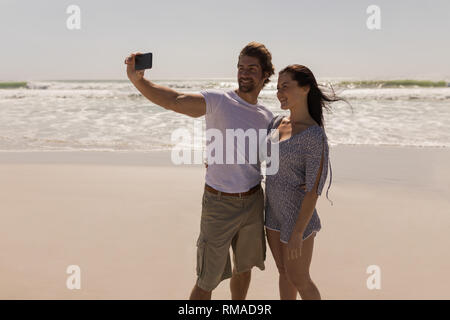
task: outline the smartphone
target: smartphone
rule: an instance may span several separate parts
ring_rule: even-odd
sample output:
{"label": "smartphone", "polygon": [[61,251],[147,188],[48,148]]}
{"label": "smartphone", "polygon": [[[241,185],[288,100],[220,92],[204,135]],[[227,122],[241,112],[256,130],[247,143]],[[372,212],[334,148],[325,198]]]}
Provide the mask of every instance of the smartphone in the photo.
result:
{"label": "smartphone", "polygon": [[135,69],[138,70],[151,69],[152,67],[152,53],[147,53],[143,54],[140,54],[135,56]]}

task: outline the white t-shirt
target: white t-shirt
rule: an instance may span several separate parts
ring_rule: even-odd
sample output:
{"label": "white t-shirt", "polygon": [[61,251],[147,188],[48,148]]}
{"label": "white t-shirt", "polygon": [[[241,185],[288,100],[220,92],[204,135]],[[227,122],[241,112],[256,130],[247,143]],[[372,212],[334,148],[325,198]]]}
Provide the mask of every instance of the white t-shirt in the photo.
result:
{"label": "white t-shirt", "polygon": [[[232,90],[226,92],[215,90],[206,90],[200,92],[206,100],[206,150],[208,161],[208,166],[205,179],[207,184],[217,190],[224,192],[233,193],[244,192],[261,182],[262,178],[260,167],[260,161],[258,156],[259,148],[255,143],[259,145],[260,134],[260,130],[266,131],[269,124],[273,117],[273,113],[265,107],[259,104],[252,105],[241,98]],[[237,133],[236,129],[242,129],[240,133],[249,132],[248,137],[240,140],[230,135],[230,131]],[[222,139],[221,143],[215,140],[217,132],[220,131]],[[237,160],[239,156],[246,161],[242,164]],[[252,150],[258,150],[257,154],[252,157]],[[233,150],[233,155],[227,154],[226,150]],[[257,141],[254,140],[254,135],[250,134],[255,132]],[[220,150],[222,150],[222,157],[220,157]],[[227,148],[227,143],[232,146]],[[245,144],[241,142],[245,140]],[[215,161],[219,163],[211,163]],[[210,137],[213,135],[214,139]],[[255,156],[257,159],[255,163]]]}

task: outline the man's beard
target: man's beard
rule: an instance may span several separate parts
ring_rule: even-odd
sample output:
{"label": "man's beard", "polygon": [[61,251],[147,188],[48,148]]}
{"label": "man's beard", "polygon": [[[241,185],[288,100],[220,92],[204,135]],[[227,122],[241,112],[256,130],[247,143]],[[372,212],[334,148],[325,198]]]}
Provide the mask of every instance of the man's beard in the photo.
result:
{"label": "man's beard", "polygon": [[255,86],[254,82],[250,82],[249,84],[245,84],[245,85],[240,82],[239,83],[239,91],[247,93],[248,92],[250,92],[254,90],[255,88]]}

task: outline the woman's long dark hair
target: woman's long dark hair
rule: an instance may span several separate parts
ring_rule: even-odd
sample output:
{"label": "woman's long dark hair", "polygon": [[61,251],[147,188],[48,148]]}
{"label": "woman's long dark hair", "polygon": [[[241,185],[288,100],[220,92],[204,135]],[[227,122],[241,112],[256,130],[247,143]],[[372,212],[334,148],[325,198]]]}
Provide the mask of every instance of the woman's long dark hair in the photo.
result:
{"label": "woman's long dark hair", "polygon": [[291,75],[293,80],[297,82],[300,87],[309,86],[310,88],[307,99],[309,113],[314,120],[322,127],[324,127],[323,108],[330,112],[330,103],[338,101],[343,101],[348,102],[343,98],[339,97],[338,98],[331,87],[332,94],[328,95],[323,93],[321,89],[320,89],[314,76],[310,69],[302,65],[294,64],[288,66],[279,72],[279,76],[283,73],[287,73]]}

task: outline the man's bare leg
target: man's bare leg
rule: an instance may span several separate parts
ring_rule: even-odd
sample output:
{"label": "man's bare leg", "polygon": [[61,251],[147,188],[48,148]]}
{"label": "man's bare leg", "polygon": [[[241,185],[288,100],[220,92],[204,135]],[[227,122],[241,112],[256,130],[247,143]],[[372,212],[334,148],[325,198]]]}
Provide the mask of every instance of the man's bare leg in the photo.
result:
{"label": "man's bare leg", "polygon": [[251,271],[241,272],[243,273],[237,273],[235,269],[233,269],[233,272],[232,277],[230,281],[230,285],[231,295],[232,300],[245,300],[248,290],[251,278]]}
{"label": "man's bare leg", "polygon": [[192,300],[211,300],[212,291],[206,291],[195,285],[192,291],[189,299]]}

